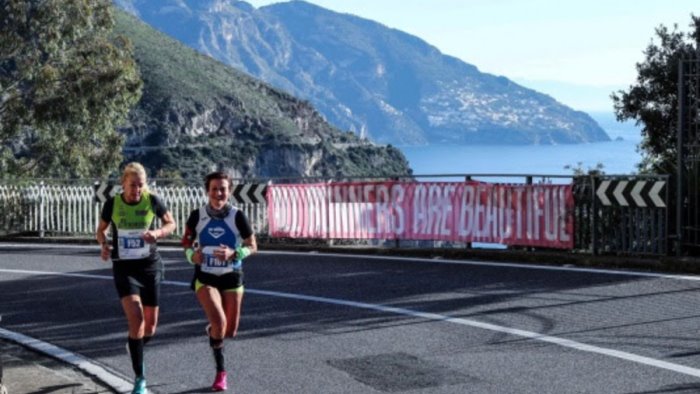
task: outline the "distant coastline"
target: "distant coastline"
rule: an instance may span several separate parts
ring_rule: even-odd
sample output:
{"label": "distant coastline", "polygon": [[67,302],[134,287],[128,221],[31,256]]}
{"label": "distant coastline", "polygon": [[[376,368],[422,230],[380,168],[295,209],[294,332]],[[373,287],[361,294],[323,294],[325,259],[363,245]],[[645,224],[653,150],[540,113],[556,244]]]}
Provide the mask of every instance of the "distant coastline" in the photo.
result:
{"label": "distant coastline", "polygon": [[606,132],[613,141],[619,137],[620,137],[624,140],[629,140],[637,142],[641,142],[641,126],[637,126],[634,121],[618,122],[613,111],[608,112],[587,112]]}

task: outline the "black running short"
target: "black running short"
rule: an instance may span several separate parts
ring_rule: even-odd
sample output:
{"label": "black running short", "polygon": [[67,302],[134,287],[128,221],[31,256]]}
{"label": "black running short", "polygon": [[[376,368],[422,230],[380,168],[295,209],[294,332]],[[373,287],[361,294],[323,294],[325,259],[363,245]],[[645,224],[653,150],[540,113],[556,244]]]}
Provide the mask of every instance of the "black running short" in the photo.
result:
{"label": "black running short", "polygon": [[210,286],[215,288],[222,292],[229,291],[236,291],[242,288],[243,284],[244,284],[242,271],[236,271],[218,276],[216,275],[204,273],[198,270],[195,274],[191,283],[191,289],[195,291],[197,290],[197,283]]}
{"label": "black running short", "polygon": [[160,283],[163,278],[163,272],[162,263],[159,258],[157,261],[141,260],[118,261],[113,263],[113,270],[114,282],[120,299],[129,295],[139,295],[144,306],[156,307],[159,305],[160,287]]}

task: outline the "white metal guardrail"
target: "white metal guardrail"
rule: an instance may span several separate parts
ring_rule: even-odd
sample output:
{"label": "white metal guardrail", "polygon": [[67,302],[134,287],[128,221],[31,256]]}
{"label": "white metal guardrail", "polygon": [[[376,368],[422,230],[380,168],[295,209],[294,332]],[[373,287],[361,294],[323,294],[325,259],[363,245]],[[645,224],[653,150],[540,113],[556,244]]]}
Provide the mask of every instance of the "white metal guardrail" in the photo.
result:
{"label": "white metal guardrail", "polygon": [[[94,185],[48,185],[41,182],[37,184],[15,185],[0,185],[0,234],[28,232],[39,233],[40,237],[46,233],[68,235],[92,235],[96,230],[102,204],[94,200],[95,190]],[[190,212],[206,203],[207,199],[203,187],[181,186],[154,186],[152,191],[161,197],[172,213],[177,223],[176,236],[184,233],[184,226]],[[254,229],[259,234],[267,234],[267,206],[261,203],[250,203],[246,204],[235,204],[247,214]]]}
{"label": "white metal guardrail", "polygon": [[[117,192],[114,180],[92,183],[87,180],[34,180],[21,183],[0,183],[0,235],[23,233],[60,235],[93,236],[99,220],[101,202],[112,192]],[[329,179],[311,178],[281,178],[265,180],[234,180],[232,191],[232,202],[246,213],[256,234],[269,237],[268,209],[264,196],[268,181],[273,182],[288,183],[329,182]],[[161,196],[176,220],[177,228],[173,238],[177,237],[183,233],[186,220],[190,212],[206,203],[207,198],[202,186],[171,185],[172,180],[162,179],[153,181],[150,187],[157,195]],[[447,174],[434,175],[410,176],[406,179],[429,181],[447,181],[477,179],[493,182],[508,183],[567,183],[572,178],[568,176],[521,174]],[[349,177],[345,181],[382,180],[386,178],[369,178]]]}
{"label": "white metal guardrail", "polygon": [[[404,177],[408,182],[475,181],[503,184],[572,184],[575,204],[574,215],[574,250],[593,253],[667,254],[668,226],[667,204],[669,200],[668,189],[654,186],[668,183],[665,175],[635,176],[592,175],[580,176],[521,174],[447,174],[411,176]],[[86,180],[60,181],[56,180],[0,183],[0,235],[25,233],[92,237],[98,224],[101,205],[96,198],[98,190],[108,190]],[[231,202],[246,213],[257,235],[270,237],[267,202],[262,197],[269,186],[268,181],[281,184],[334,183],[330,180],[310,177],[258,180],[234,180]],[[154,181],[151,188],[167,205],[177,223],[177,229],[172,238],[178,238],[184,231],[185,223],[190,212],[206,203],[207,198],[202,186],[172,185],[173,180],[162,179]],[[352,183],[364,180],[386,180],[386,178],[372,177],[365,178],[351,177],[338,181]],[[289,195],[289,203],[302,203],[293,195]],[[603,182],[613,179],[624,178],[624,182]],[[398,177],[391,180],[405,179]]]}

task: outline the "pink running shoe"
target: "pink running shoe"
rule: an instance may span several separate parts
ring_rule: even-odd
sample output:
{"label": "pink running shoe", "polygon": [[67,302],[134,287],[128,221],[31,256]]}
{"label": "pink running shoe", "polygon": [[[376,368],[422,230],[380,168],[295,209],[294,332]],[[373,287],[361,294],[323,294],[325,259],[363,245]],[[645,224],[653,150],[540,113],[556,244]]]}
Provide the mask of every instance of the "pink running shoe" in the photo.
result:
{"label": "pink running shoe", "polygon": [[227,390],[227,375],[225,371],[219,371],[221,372],[217,372],[215,380],[212,386],[212,390],[215,391],[223,391]]}

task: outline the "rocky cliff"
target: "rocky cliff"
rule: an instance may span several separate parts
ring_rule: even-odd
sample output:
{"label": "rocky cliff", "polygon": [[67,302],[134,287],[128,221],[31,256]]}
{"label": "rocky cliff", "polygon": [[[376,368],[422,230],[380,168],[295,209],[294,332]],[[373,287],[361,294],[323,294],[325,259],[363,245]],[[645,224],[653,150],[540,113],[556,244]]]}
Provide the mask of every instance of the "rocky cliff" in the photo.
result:
{"label": "rocky cliff", "polygon": [[400,175],[411,174],[408,164],[401,152],[391,146],[377,145],[350,133],[342,132],[327,123],[310,104],[195,51],[160,33],[126,13],[117,12],[117,32],[131,39],[144,83],[143,97],[136,108],[131,112],[128,125],[121,130],[126,137],[125,154],[128,160],[140,160],[156,175],[201,179],[202,175],[214,169],[223,169],[238,177],[288,177],[313,176],[334,177]]}

